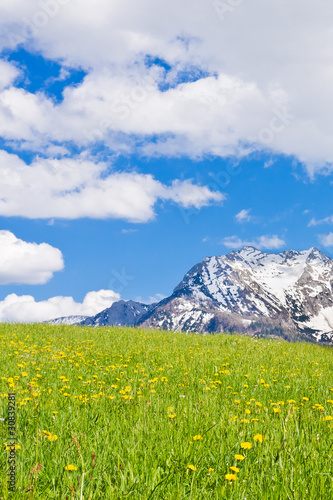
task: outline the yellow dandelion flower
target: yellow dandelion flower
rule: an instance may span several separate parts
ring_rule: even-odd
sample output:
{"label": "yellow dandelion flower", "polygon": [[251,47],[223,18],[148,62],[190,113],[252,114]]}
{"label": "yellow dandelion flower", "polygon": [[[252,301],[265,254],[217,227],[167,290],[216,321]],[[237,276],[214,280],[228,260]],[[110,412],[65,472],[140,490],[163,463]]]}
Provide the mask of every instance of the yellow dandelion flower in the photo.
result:
{"label": "yellow dandelion flower", "polygon": [[73,471],[77,470],[77,467],[71,464],[68,465],[64,467],[65,469],[66,470]]}
{"label": "yellow dandelion flower", "polygon": [[234,459],[241,461],[245,459],[245,456],[244,456],[240,454],[236,454],[234,457],[236,458]]}
{"label": "yellow dandelion flower", "polygon": [[252,448],[252,444],[248,442],[242,442],[244,443],[240,443],[242,444],[240,445],[242,449],[250,449]]}
{"label": "yellow dandelion flower", "polygon": [[57,435],[51,435],[53,434],[49,435],[48,435],[47,439],[52,442],[57,440],[58,439]]}
{"label": "yellow dandelion flower", "polygon": [[170,414],[169,413],[168,418],[172,419],[176,418],[176,414]]}
{"label": "yellow dandelion flower", "polygon": [[21,449],[21,446],[19,445],[8,446],[6,443],[5,446],[6,451],[9,451],[14,449],[15,446],[15,450],[17,450]]}
{"label": "yellow dandelion flower", "polygon": [[254,436],[253,440],[262,443],[264,438],[262,434],[258,434]]}
{"label": "yellow dandelion flower", "polygon": [[307,401],[309,401],[309,398],[307,397],[303,397],[302,400]]}
{"label": "yellow dandelion flower", "polygon": [[235,472],[236,472],[236,473],[240,471],[240,469],[238,467],[232,466],[231,465],[230,469]]}
{"label": "yellow dandelion flower", "polygon": [[193,441],[203,440],[203,437],[200,435],[196,435],[192,437]]}
{"label": "yellow dandelion flower", "polygon": [[227,474],[226,473],[225,478],[230,481],[235,481],[237,478],[236,474]]}
{"label": "yellow dandelion flower", "polygon": [[196,471],[197,470],[195,466],[191,464],[189,464],[187,468],[193,471]]}

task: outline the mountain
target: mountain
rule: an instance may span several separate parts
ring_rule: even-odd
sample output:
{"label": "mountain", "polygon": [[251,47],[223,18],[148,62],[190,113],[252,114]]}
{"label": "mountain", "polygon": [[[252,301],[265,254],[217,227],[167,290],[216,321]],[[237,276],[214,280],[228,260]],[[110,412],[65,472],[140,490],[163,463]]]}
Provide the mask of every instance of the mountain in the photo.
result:
{"label": "mountain", "polygon": [[267,335],[281,337],[291,340],[300,339],[332,343],[333,339],[333,260],[314,248],[301,252],[290,250],[278,254],[264,253],[252,247],[245,247],[238,251],[233,251],[226,255],[214,257],[207,257],[188,272],[174,290],[171,296],[156,304],[146,305],[131,301],[119,301],[92,318],[86,318],[79,324],[100,325],[110,324],[125,325],[141,325],[145,327],[184,331],[209,332],[236,331],[252,335]]}
{"label": "mountain", "polygon": [[50,320],[46,323],[53,325],[77,325],[81,322],[87,319],[87,316],[77,316],[73,315],[73,316],[62,317]]}
{"label": "mountain", "polygon": [[261,328],[274,331],[278,335],[327,341],[333,340],[333,260],[328,257],[315,248],[301,252],[290,250],[277,254],[264,253],[252,247],[246,247],[218,257],[207,257],[189,271],[170,297],[159,303],[152,313],[144,319],[144,326],[176,330],[217,332],[232,329],[242,332],[259,333]]}
{"label": "mountain", "polygon": [[95,316],[86,318],[79,322],[80,325],[97,326],[113,325],[117,326],[121,326],[125,325],[129,326],[133,326],[139,323],[143,316],[150,313],[149,312],[153,309],[154,305],[148,305],[129,300],[129,301],[120,300],[114,303],[110,307],[95,315]]}

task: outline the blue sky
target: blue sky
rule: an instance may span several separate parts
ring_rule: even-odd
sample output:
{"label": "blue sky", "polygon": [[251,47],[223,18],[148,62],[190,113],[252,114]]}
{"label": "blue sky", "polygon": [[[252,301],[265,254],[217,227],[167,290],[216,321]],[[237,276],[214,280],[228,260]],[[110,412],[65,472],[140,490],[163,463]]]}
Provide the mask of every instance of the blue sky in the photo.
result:
{"label": "blue sky", "polygon": [[[0,6],[2,33],[0,37],[0,166],[2,181],[0,193],[0,320],[30,321],[71,314],[94,314],[121,298],[150,302],[169,295],[188,270],[207,255],[220,255],[249,244],[266,251],[302,250],[315,246],[333,258],[332,160],[333,152],[330,137],[333,122],[328,109],[333,96],[330,71],[333,55],[328,51],[320,58],[320,45],[329,31],[327,5],[313,23],[310,1],[296,1],[292,9],[286,1],[273,1],[270,8],[255,0],[250,12],[245,2],[225,9],[220,1],[203,6],[199,0],[180,7],[176,22],[171,16],[176,4],[144,0],[140,13],[134,3],[129,11],[114,1],[69,1],[33,2],[28,6],[21,0]],[[274,16],[277,8],[282,15],[299,20],[296,25],[277,26]],[[309,51],[304,41],[305,33],[312,34],[316,46]],[[282,38],[278,48],[274,42],[279,34]],[[297,33],[293,51],[288,50]],[[299,72],[290,72],[296,64]]]}

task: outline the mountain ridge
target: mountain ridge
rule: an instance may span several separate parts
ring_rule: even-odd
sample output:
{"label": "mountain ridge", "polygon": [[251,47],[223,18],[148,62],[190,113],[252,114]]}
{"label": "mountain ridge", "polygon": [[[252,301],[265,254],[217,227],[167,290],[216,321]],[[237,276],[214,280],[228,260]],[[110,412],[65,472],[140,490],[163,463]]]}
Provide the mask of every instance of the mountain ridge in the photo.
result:
{"label": "mountain ridge", "polygon": [[260,324],[265,331],[277,332],[284,338],[328,342],[333,342],[333,260],[314,247],[304,251],[286,250],[280,253],[265,253],[251,246],[246,246],[238,250],[234,250],[225,255],[206,257],[189,270],[170,296],[157,303],[149,305],[130,301],[120,301],[93,317],[84,319],[78,324],[101,325],[108,324],[129,325],[139,325],[144,327],[186,331],[211,332],[220,332],[231,329],[252,335],[260,335]]}

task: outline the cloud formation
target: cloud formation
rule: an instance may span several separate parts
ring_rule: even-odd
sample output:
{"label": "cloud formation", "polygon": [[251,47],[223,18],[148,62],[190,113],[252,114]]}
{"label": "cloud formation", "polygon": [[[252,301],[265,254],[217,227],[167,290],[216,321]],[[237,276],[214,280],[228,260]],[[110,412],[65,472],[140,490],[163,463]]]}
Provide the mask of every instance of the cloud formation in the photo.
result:
{"label": "cloud formation", "polygon": [[238,214],[237,213],[235,217],[237,221],[238,222],[247,222],[251,221],[252,217],[253,216],[249,215],[250,211],[250,209],[242,209]]}
{"label": "cloud formation", "polygon": [[120,299],[120,295],[110,290],[100,290],[87,293],[82,303],[75,302],[72,297],[65,297],[61,296],[53,297],[47,300],[36,302],[33,296],[28,295],[20,296],[13,294],[8,295],[4,300],[0,302],[0,322],[19,322],[28,323],[45,321],[65,316],[74,315],[78,315],[87,316],[94,315],[110,306],[115,302]]}
{"label": "cloud formation", "polygon": [[47,283],[52,277],[54,272],[61,271],[64,267],[64,263],[62,254],[60,250],[46,243],[36,244],[38,243],[29,243],[17,238],[11,231],[1,230],[0,233],[0,285],[13,284],[27,284],[34,285]]}
{"label": "cloud formation", "polygon": [[[0,49],[15,49],[17,45],[43,54],[46,58],[62,62],[63,68],[82,68],[88,73],[81,85],[65,88],[63,102],[56,104],[42,92],[35,95],[13,85],[15,74],[7,75],[0,96],[0,124],[0,132],[7,141],[22,141],[25,147],[45,152],[49,146],[65,147],[68,140],[82,147],[101,141],[111,149],[141,151],[148,155],[188,155],[193,157],[208,154],[222,156],[243,155],[255,150],[294,156],[306,165],[310,175],[332,169],[333,157],[331,104],[333,100],[333,54],[330,47],[333,4],[324,0],[318,0],[315,9],[311,0],[282,0],[242,2],[204,2],[200,0],[170,1],[166,2],[151,0],[120,2],[113,0],[42,0],[36,3],[23,0],[3,0],[0,6]],[[166,64],[155,64],[157,58]]]}
{"label": "cloud formation", "polygon": [[222,193],[211,190],[207,187],[194,184],[189,180],[182,181],[176,180],[170,185],[163,184],[151,176],[133,172],[119,172],[109,171],[107,163],[93,161],[79,157],[75,159],[37,159],[29,166],[17,156],[0,150],[0,173],[2,181],[0,185],[0,216],[20,216],[33,219],[37,218],[48,219],[55,218],[74,219],[85,217],[100,219],[110,218],[123,219],[133,222],[147,222],[155,217],[154,207],[159,200],[173,202],[185,208],[191,207],[198,208],[222,201],[224,197]]}
{"label": "cloud formation", "polygon": [[221,243],[228,248],[237,249],[235,248],[240,248],[244,246],[252,246],[258,249],[278,249],[285,246],[285,241],[280,238],[276,235],[264,235],[253,239],[248,241],[242,239],[235,235],[234,236],[226,237]]}
{"label": "cloud formation", "polygon": [[312,218],[308,224],[309,227],[314,226],[325,224],[332,224],[333,222],[333,216],[329,216],[322,219],[316,220],[318,219]]}
{"label": "cloud formation", "polygon": [[319,235],[319,239],[322,245],[326,247],[328,247],[333,246],[333,233],[331,232],[327,234],[325,234]]}

